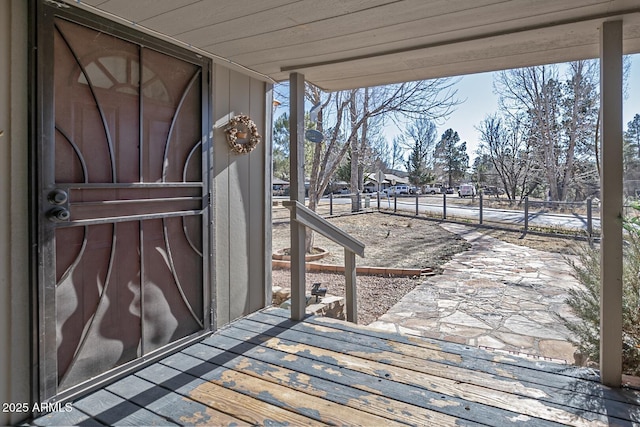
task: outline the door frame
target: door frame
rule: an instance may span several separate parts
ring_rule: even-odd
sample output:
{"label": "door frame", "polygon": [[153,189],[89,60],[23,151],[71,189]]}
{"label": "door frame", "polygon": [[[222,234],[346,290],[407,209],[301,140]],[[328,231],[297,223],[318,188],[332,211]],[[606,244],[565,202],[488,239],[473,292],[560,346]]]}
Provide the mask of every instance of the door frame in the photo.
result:
{"label": "door frame", "polygon": [[[34,403],[61,402],[70,400],[115,380],[159,359],[179,350],[211,333],[215,324],[215,289],[213,267],[214,240],[212,182],[213,173],[212,126],[212,61],[196,53],[123,25],[66,4],[59,5],[43,0],[30,1],[29,19],[30,23],[30,104],[31,125],[29,171],[30,185],[30,221],[32,316],[32,398]],[[43,260],[46,252],[55,250],[53,233],[43,227],[45,205],[43,193],[48,177],[43,176],[44,170],[53,170],[52,166],[44,169],[44,161],[52,161],[53,157],[49,150],[55,137],[53,83],[53,73],[49,72],[54,67],[53,48],[53,20],[56,16],[70,21],[202,67],[201,80],[201,124],[202,146],[203,198],[202,232],[203,236],[203,296],[204,329],[108,371],[82,383],[58,392],[57,355],[49,350],[56,347],[56,332],[55,281],[49,276],[56,274],[50,270],[45,271]]]}

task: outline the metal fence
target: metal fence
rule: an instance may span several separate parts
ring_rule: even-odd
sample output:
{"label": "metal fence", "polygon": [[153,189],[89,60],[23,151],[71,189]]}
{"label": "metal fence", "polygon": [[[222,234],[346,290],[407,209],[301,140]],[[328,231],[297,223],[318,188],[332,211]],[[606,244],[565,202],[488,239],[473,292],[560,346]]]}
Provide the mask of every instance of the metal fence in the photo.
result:
{"label": "metal fence", "polygon": [[[356,194],[330,195],[321,199],[315,212],[323,216],[341,215],[355,212],[379,210],[449,220],[506,228],[514,228],[524,232],[533,231],[587,236],[592,237],[600,234],[600,206],[598,200],[589,199],[578,202],[564,202],[537,200],[526,197],[517,201],[511,201],[503,197],[477,195],[465,198],[446,194],[389,196],[377,193],[354,193]],[[288,220],[288,210],[274,208],[273,215],[274,222]],[[278,206],[278,199],[274,197],[274,206]],[[626,209],[632,212],[637,215],[637,211]]]}

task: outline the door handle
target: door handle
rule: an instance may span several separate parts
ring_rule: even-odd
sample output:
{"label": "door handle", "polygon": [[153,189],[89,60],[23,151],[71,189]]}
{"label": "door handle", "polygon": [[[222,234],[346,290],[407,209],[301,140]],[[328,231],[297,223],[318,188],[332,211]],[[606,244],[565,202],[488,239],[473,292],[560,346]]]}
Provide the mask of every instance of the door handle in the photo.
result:
{"label": "door handle", "polygon": [[68,193],[61,189],[53,189],[48,195],[48,199],[51,204],[58,205],[63,205],[67,203],[68,199]]}
{"label": "door handle", "polygon": [[56,187],[47,194],[47,200],[50,205],[54,205],[45,214],[48,219],[53,222],[66,222],[70,220],[69,199],[67,191]]}
{"label": "door handle", "polygon": [[68,209],[61,207],[55,207],[47,211],[46,215],[49,220],[53,222],[64,222],[70,220],[70,213]]}

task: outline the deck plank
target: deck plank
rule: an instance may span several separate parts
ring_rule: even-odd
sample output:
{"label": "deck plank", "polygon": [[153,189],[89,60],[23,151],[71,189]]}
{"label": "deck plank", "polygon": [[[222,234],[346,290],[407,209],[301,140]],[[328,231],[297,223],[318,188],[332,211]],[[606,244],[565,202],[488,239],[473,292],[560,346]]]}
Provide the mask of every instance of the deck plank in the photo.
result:
{"label": "deck plank", "polygon": [[223,412],[230,414],[243,421],[238,425],[248,424],[255,425],[304,425],[317,426],[326,424],[267,403],[255,398],[234,391],[214,383],[206,381],[198,377],[164,365],[154,365],[136,373],[137,376],[171,389],[181,395]]}
{"label": "deck plank", "polygon": [[93,417],[104,424],[112,426],[170,426],[177,425],[169,420],[133,403],[126,400],[106,390],[102,389],[74,403],[75,407]]}
{"label": "deck plank", "polygon": [[[359,425],[405,425],[392,419],[362,411],[347,405],[334,402],[325,395],[318,397],[293,388],[289,385],[281,385],[267,380],[259,376],[250,375],[236,370],[232,370],[225,366],[207,362],[184,353],[180,353],[165,359],[161,362],[180,371],[192,373],[207,381],[224,386],[262,400],[271,404],[329,424],[342,424],[346,420]],[[230,356],[227,352],[221,351],[214,355],[209,360],[220,360],[220,355]],[[268,370],[279,370],[274,366],[262,367]],[[290,378],[292,384],[295,378]]]}
{"label": "deck plank", "polygon": [[[532,360],[502,353],[497,353],[463,344],[430,338],[404,334],[398,334],[369,327],[341,321],[327,317],[316,316],[305,318],[303,325],[312,328],[325,326],[341,331],[340,335],[344,340],[361,343],[367,345],[380,339],[388,343],[388,345],[401,344],[447,353],[469,358],[482,360],[502,365],[508,365],[542,372],[546,374],[552,373],[555,378],[559,375],[593,381],[600,381],[596,370],[575,367],[571,365],[551,362],[543,360]],[[253,320],[260,321],[270,324],[280,324],[284,326],[291,324],[286,310],[275,308],[269,308],[250,316]],[[278,319],[269,319],[269,315]]]}
{"label": "deck plank", "polygon": [[32,425],[41,426],[69,426],[80,425],[89,427],[90,426],[104,426],[105,424],[101,423],[90,416],[82,412],[78,408],[73,408],[69,411],[58,411],[47,414],[39,418],[32,423]]}
{"label": "deck plank", "polygon": [[[324,317],[309,317],[304,322],[292,324],[284,315],[288,312],[281,309],[268,309],[250,317],[250,320],[262,322],[272,326],[277,326],[307,333],[311,336],[327,336],[328,332],[337,339],[350,343],[359,343],[368,347],[383,349],[401,354],[416,355],[420,358],[488,373],[509,379],[543,385],[556,389],[580,393],[604,399],[618,401],[633,405],[640,406],[640,391],[625,388],[611,389],[601,386],[598,375],[590,373],[594,370],[544,361],[532,361],[522,358],[503,355],[460,344],[420,337],[389,333]],[[439,349],[445,353],[459,356],[451,361],[447,358],[430,359],[428,351],[422,352],[423,348],[433,351]]]}
{"label": "deck plank", "polygon": [[640,394],[634,389],[609,389],[598,382],[598,371],[541,361],[529,360],[429,338],[400,335],[326,318],[310,317],[301,322],[290,322],[287,310],[267,309],[233,322],[208,337],[77,400],[70,412],[57,412],[40,417],[23,425],[328,425],[437,425],[550,426],[571,425],[588,427],[610,425],[623,426],[640,425]]}
{"label": "deck plank", "polygon": [[[480,396],[493,396],[500,401],[504,400],[503,407],[513,407],[510,401],[515,397],[528,414],[540,410],[538,401],[547,403],[551,406],[544,412],[550,420],[555,412],[559,422],[570,417],[566,407],[572,412],[579,410],[587,419],[605,421],[611,416],[622,420],[637,421],[640,417],[640,409],[614,400],[596,400],[593,396],[513,379],[467,369],[463,367],[418,358],[413,350],[408,355],[401,353],[390,353],[380,348],[385,346],[379,343],[372,348],[357,344],[335,340],[332,334],[327,333],[323,336],[306,334],[255,322],[250,319],[245,319],[232,330],[220,332],[224,335],[231,336],[239,340],[249,340],[257,344],[266,338],[256,337],[256,332],[282,340],[292,340],[287,344],[276,345],[280,350],[293,352],[300,351],[306,345],[311,346],[307,350],[309,357],[322,357],[322,351],[312,348],[318,346],[333,351],[337,351],[383,364],[382,366],[375,365],[377,370],[385,369],[395,372],[398,381],[412,381],[417,378],[441,377],[447,381],[440,386],[449,387],[451,382],[462,384],[459,388],[467,392],[474,392]],[[334,362],[338,365],[349,367],[351,363],[361,368],[362,362],[339,359]],[[238,331],[242,328],[248,331],[243,334]],[[402,371],[407,368],[410,372]],[[525,404],[528,398],[529,404]]]}
{"label": "deck plank", "polygon": [[[328,349],[336,343],[330,343],[331,339],[319,337],[315,346],[284,340],[282,336],[274,336],[265,341],[265,337],[251,332],[242,334],[236,328],[227,332],[228,336],[236,335],[234,340],[225,345],[225,341],[219,338],[212,344],[219,348],[237,348],[246,356],[254,356],[263,359],[266,352],[252,348],[256,344],[275,350],[280,350],[283,354],[275,355],[272,362],[286,364],[286,355],[303,356],[289,366],[304,365],[302,357],[311,359],[305,368],[297,368],[304,372],[313,372],[314,366],[319,375],[327,375],[336,370],[337,366],[347,368],[339,371],[339,375],[330,377],[332,382],[339,382],[351,369],[363,376],[389,380],[401,383],[401,392],[404,397],[416,396],[419,402],[421,395],[433,402],[444,403],[445,398],[450,405],[457,401],[462,403],[467,411],[472,410],[473,414],[463,414],[452,412],[451,415],[459,417],[474,415],[473,421],[485,421],[489,415],[501,425],[508,425],[509,420],[523,415],[531,418],[530,424],[535,424],[538,417],[548,421],[573,425],[608,425],[612,416],[584,409],[577,413],[561,405],[531,398],[522,397],[514,394],[476,385],[464,380],[454,380],[443,377],[440,372],[449,370],[445,365],[427,374],[423,373],[420,360],[405,360],[392,366],[381,363],[369,357],[370,353],[365,351],[340,353],[338,348]],[[395,388],[386,381],[378,386],[390,397]],[[498,409],[508,410],[505,420],[501,419]],[[319,363],[325,361],[331,365],[322,372]],[[619,425],[630,425],[630,421],[616,420]],[[354,387],[358,387],[358,378],[351,378],[354,382]],[[467,371],[467,376],[472,378],[475,373]],[[388,358],[387,354],[377,355],[382,358]],[[518,425],[527,424],[519,420]]]}
{"label": "deck plank", "polygon": [[234,425],[241,426],[250,424],[228,414],[210,407],[199,402],[173,392],[168,389],[136,376],[128,376],[106,387],[107,390],[120,397],[147,409],[179,425]]}
{"label": "deck plank", "polygon": [[[387,418],[415,425],[477,425],[476,423],[450,416],[433,410],[425,409],[422,404],[427,396],[421,395],[412,401],[406,398],[407,388],[399,389],[389,382],[379,383],[378,378],[365,375],[342,375],[343,371],[333,366],[325,365],[320,361],[313,361],[301,359],[304,363],[298,363],[298,357],[276,351],[266,351],[262,348],[254,347],[243,353],[236,353],[222,366],[282,385],[356,409],[374,414],[383,414]],[[219,347],[215,348],[204,344],[185,349],[185,352],[201,360],[205,361],[218,354],[228,353],[227,349]],[[233,348],[240,349],[237,341],[230,339],[225,342]],[[439,399],[437,403],[444,404]],[[274,369],[278,365],[281,369]],[[323,376],[315,375],[319,373]]]}

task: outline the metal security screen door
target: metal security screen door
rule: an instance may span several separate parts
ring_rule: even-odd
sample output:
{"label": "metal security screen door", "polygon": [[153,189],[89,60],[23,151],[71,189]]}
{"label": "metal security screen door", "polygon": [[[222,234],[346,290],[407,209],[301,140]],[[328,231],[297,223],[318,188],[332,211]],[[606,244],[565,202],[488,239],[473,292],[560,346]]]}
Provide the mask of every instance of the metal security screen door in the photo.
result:
{"label": "metal security screen door", "polygon": [[152,355],[185,341],[210,328],[208,295],[209,265],[209,186],[208,97],[209,63],[192,54],[171,48],[169,54],[145,39],[143,45],[131,34],[75,16],[61,16],[58,9],[43,6],[38,17],[38,73],[40,116],[37,145],[38,181],[40,370],[41,400],[56,397],[66,390],[83,387],[106,373],[110,375]]}

